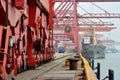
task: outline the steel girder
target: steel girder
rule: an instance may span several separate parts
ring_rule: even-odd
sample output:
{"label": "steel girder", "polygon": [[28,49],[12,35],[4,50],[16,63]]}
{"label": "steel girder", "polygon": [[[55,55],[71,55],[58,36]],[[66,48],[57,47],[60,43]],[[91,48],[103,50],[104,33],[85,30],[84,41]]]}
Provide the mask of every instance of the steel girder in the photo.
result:
{"label": "steel girder", "polygon": [[[120,0],[76,0],[76,2],[120,2]],[[63,0],[53,0],[56,2],[61,2]],[[71,0],[65,0],[63,1],[69,2]]]}

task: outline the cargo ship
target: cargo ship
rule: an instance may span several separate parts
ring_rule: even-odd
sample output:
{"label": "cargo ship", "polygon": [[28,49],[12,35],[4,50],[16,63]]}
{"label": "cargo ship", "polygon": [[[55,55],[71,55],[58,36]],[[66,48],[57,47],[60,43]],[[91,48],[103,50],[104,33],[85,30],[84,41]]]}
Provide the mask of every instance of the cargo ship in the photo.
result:
{"label": "cargo ship", "polygon": [[90,27],[90,29],[84,36],[82,40],[82,53],[85,58],[89,60],[94,59],[103,58],[101,59],[105,58],[105,51],[106,47],[102,44],[102,41],[101,41],[96,38],[95,27]]}

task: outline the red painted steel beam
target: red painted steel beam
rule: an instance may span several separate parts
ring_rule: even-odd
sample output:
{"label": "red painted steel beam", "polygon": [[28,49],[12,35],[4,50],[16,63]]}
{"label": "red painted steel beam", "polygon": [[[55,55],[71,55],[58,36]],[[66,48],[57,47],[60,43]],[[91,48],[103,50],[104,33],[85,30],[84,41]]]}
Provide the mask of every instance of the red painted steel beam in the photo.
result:
{"label": "red painted steel beam", "polygon": [[[96,32],[108,32],[112,30],[112,29],[116,29],[116,27],[108,27],[102,26],[104,27],[99,26],[101,27],[97,26],[96,28]],[[89,27],[79,27],[79,31],[82,32],[89,31]]]}
{"label": "red painted steel beam", "polygon": [[[69,14],[73,14],[73,10],[70,10],[73,4],[73,3],[68,6],[68,8],[66,10],[61,10],[61,12],[66,12],[65,14],[67,15],[69,15]],[[65,16],[60,16],[57,13],[55,13],[56,14],[56,18],[55,18],[56,19],[56,18],[60,18],[63,17],[64,18]],[[60,10],[57,10],[56,12],[60,12]],[[72,15],[73,16],[73,15]],[[68,18],[69,18],[69,17]],[[72,18],[73,18],[73,17]]]}
{"label": "red painted steel beam", "polygon": [[[71,18],[68,18],[62,22],[64,23],[60,25],[66,25],[70,23],[74,24],[73,23],[73,18],[71,21]],[[74,11],[70,12],[69,13],[71,17],[73,13],[73,12]]]}
{"label": "red painted steel beam", "polygon": [[[84,21],[83,19],[82,21],[78,22],[78,26],[93,26],[93,25],[96,25],[96,26],[113,26],[114,24],[110,22],[91,22],[90,21],[88,22],[88,21]],[[60,25],[62,26],[66,24],[73,23],[73,19],[72,18],[66,18],[66,20],[63,21],[63,23],[60,24],[57,24],[59,26]],[[72,15],[69,15],[72,16]],[[56,20],[55,23],[56,23]],[[70,22],[68,23],[68,22]],[[64,19],[64,18],[63,19]],[[66,23],[67,22],[67,23]]]}
{"label": "red painted steel beam", "polygon": [[0,18],[1,16],[0,23],[1,25],[6,26],[6,22],[5,24],[6,20],[6,14],[5,16],[6,12],[5,13],[4,8],[0,5],[1,6],[0,9],[0,16],[1,14]]}
{"label": "red painted steel beam", "polygon": [[[77,15],[77,18],[120,18],[120,13],[110,13],[109,15],[105,13],[88,13],[90,14]],[[66,17],[62,17],[65,18],[75,18],[72,16],[64,16]]]}
{"label": "red painted steel beam", "polygon": [[66,6],[67,2],[66,2],[62,5],[60,6],[62,6],[59,11],[60,12],[56,12],[57,15],[62,11],[65,6]]}
{"label": "red painted steel beam", "polygon": [[77,25],[82,26],[94,26],[92,25],[101,26],[107,26],[105,25],[109,26],[113,26],[114,24],[110,22],[82,22]]}
{"label": "red painted steel beam", "polygon": [[57,11],[58,9],[59,11],[60,6],[65,2],[63,1],[62,1],[55,10],[55,14]]}
{"label": "red painted steel beam", "polygon": [[61,11],[61,15],[60,13],[59,17],[63,17],[67,11],[71,8],[72,4],[70,3],[68,3],[66,7],[65,7],[63,11]]}
{"label": "red painted steel beam", "polygon": [[[76,0],[76,2],[120,2],[120,0]],[[53,0],[56,2],[62,2],[62,0]],[[69,2],[71,0],[65,0],[63,1]]]}
{"label": "red painted steel beam", "polygon": [[112,13],[108,14],[104,13],[91,13],[87,14],[79,15],[78,18],[120,18],[120,13]]}
{"label": "red painted steel beam", "polygon": [[[101,26],[97,26],[96,28],[96,32],[108,32],[112,30],[112,29],[116,29],[116,27],[111,27]],[[82,27],[83,26],[78,26],[79,33],[80,32],[84,32],[89,31],[90,28],[86,26]],[[64,30],[64,27],[62,27],[56,28],[55,26],[54,30]]]}
{"label": "red painted steel beam", "polygon": [[[64,11],[69,11],[67,10],[62,10],[61,9],[62,13]],[[70,13],[74,11],[73,10],[69,10]],[[55,10],[57,11],[55,12],[59,12],[60,10]]]}
{"label": "red painted steel beam", "polygon": [[57,37],[67,37],[67,35],[63,34],[55,34],[52,36]]}
{"label": "red painted steel beam", "polygon": [[[96,34],[96,37],[103,37],[105,35],[100,34]],[[86,35],[85,33],[78,34],[80,35],[78,36],[82,37]]]}
{"label": "red painted steel beam", "polygon": [[[67,25],[72,26],[73,24],[73,20],[65,20],[67,21],[63,21],[63,23],[59,24],[55,24],[54,27],[63,27],[64,26],[65,27]],[[69,23],[70,23],[70,24],[69,25]]]}
{"label": "red painted steel beam", "polygon": [[[79,5],[78,7],[82,9],[82,10],[88,14],[90,13],[85,9]],[[99,21],[102,22],[104,22],[102,20],[98,18]],[[90,3],[95,4],[93,2]]]}
{"label": "red painted steel beam", "polygon": [[[57,25],[59,20],[60,21],[62,18],[69,10],[73,4],[74,3],[70,4],[67,4],[69,5],[65,8],[65,12],[63,9],[62,12],[63,12],[60,16],[59,18],[55,18],[58,20],[55,22]],[[57,15],[57,14],[56,13],[56,15]],[[61,17],[61,15],[62,15],[62,16]]]}
{"label": "red painted steel beam", "polygon": [[64,23],[63,24],[71,26],[69,25],[73,25],[73,19],[72,21],[70,17],[68,20],[64,21]]}
{"label": "red painted steel beam", "polygon": [[[94,26],[92,25],[101,26],[113,26],[114,24],[113,23],[105,22],[101,23],[99,22],[95,23],[91,22],[82,22],[77,24],[79,25],[77,26]],[[62,24],[58,24],[59,27],[59,25],[63,26],[63,25],[71,23],[74,24],[72,22],[74,21],[70,19],[70,18],[66,20],[64,20]],[[68,22],[69,22],[70,23],[68,23]]]}

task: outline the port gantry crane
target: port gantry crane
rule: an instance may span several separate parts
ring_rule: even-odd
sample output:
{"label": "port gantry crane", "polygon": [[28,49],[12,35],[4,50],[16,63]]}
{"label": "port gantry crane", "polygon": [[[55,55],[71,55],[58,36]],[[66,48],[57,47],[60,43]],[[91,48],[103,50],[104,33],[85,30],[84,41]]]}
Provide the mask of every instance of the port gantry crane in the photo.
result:
{"label": "port gantry crane", "polygon": [[[53,0],[56,2],[54,3],[58,5],[56,9],[55,10],[56,18],[54,20],[54,38],[57,37],[61,37],[65,38],[66,37],[71,37],[72,35],[73,39],[73,41],[75,48],[76,46],[76,51],[79,51],[79,37],[78,32],[81,31],[88,31],[90,25],[91,26],[95,24],[96,28],[96,31],[105,32],[112,31],[110,30],[117,28],[112,26],[115,24],[108,22],[102,22],[100,19],[100,22],[95,22],[91,21],[87,20],[89,21],[84,21],[84,19],[89,18],[120,18],[120,14],[118,13],[100,13],[96,14],[92,13],[82,14],[84,15],[79,15],[77,12],[77,2],[120,2],[120,0],[113,0],[115,1],[111,0]],[[82,21],[79,21],[78,23],[79,18],[81,20],[82,17]],[[95,4],[94,5],[97,7]]]}

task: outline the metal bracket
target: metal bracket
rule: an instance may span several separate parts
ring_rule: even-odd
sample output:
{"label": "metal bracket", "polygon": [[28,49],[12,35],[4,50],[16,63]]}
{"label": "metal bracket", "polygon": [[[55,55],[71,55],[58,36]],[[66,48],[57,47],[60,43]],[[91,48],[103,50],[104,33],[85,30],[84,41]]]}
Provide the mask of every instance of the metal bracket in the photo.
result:
{"label": "metal bracket", "polygon": [[0,51],[1,54],[5,54],[9,57],[11,57],[11,55],[7,53],[3,52]]}

